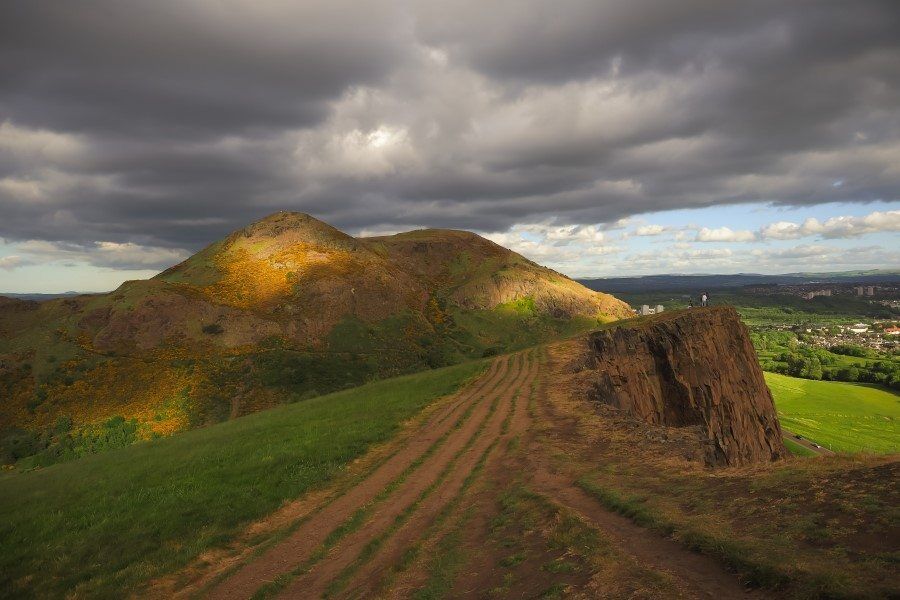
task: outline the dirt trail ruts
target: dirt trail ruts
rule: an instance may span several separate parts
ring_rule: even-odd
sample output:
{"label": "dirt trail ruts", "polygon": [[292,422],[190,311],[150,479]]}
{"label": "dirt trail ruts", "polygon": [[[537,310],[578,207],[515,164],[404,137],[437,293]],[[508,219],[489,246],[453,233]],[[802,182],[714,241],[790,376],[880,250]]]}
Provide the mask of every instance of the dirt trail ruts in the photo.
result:
{"label": "dirt trail ruts", "polygon": [[[428,549],[453,515],[458,501],[468,502],[472,473],[479,472],[478,482],[500,481],[510,475],[507,457],[517,456],[514,471],[525,477],[524,485],[576,514],[603,532],[620,551],[651,569],[668,573],[682,593],[695,598],[765,598],[767,593],[747,589],[715,559],[690,550],[611,511],[575,484],[575,474],[555,465],[545,444],[545,436],[579,436],[574,419],[556,406],[543,377],[534,392],[536,416],[529,411],[533,386],[545,359],[537,349],[496,360],[488,373],[438,410],[405,439],[403,447],[375,468],[365,479],[312,515],[289,537],[224,581],[210,595],[215,598],[247,598],[280,575],[297,574],[280,593],[281,598],[373,597],[384,590],[385,578],[412,548]],[[365,508],[362,524],[348,533],[322,555],[324,541],[339,527],[347,525],[360,508]],[[407,572],[390,593],[395,598],[411,594],[425,573]],[[520,440],[519,449],[511,455],[506,442],[517,435]],[[533,417],[545,428],[530,427]]]}
{"label": "dirt trail ruts", "polygon": [[[476,463],[481,454],[496,436],[506,415],[515,386],[527,375],[523,354],[516,356],[514,367],[499,388],[477,407],[478,417],[471,419],[446,442],[418,471],[421,475],[407,480],[372,518],[329,551],[326,559],[315,565],[311,571],[300,576],[281,594],[281,598],[320,598],[331,581],[355,560],[370,541],[385,533],[406,510],[414,510],[409,519],[414,519],[427,507],[431,507],[435,497],[441,498],[451,490],[455,480],[454,475],[464,470],[460,483]],[[437,489],[428,490],[435,482],[439,484]]]}
{"label": "dirt trail ruts", "polygon": [[[223,574],[247,561],[257,548],[251,541],[264,532],[274,533],[291,523],[297,523],[317,513],[349,489],[346,485],[339,485],[331,489],[325,488],[313,491],[287,504],[271,515],[250,524],[242,535],[228,547],[205,554],[183,569],[155,580],[144,592],[148,597],[169,598],[193,598]],[[498,371],[507,368],[507,360],[499,358],[492,361],[490,367],[471,383],[438,405],[424,417],[424,421],[412,426],[386,447],[375,451],[376,455],[381,453],[381,457],[376,456],[357,473],[364,478],[370,476],[382,465],[393,458],[397,451],[390,448],[404,448],[408,440],[439,427],[445,420],[454,415],[478,394],[490,389],[499,381]]]}
{"label": "dirt trail ruts", "polygon": [[[360,483],[329,503],[288,537],[260,556],[245,565],[210,591],[206,597],[221,599],[248,598],[254,594],[259,587],[273,580],[279,575],[290,571],[306,561],[337,525],[347,520],[356,510],[370,502],[392,481],[397,478],[445,434],[451,431],[457,420],[445,417],[458,412],[464,414],[469,405],[479,406],[484,404],[483,397],[491,393],[507,375],[509,364],[509,356],[494,361],[500,365],[485,379],[471,387],[465,398],[452,404],[447,412],[441,411],[416,433],[404,447],[379,466]],[[476,416],[474,410],[465,423],[470,423]]]}
{"label": "dirt trail ruts", "polygon": [[[523,369],[519,378],[507,389],[493,418],[480,437],[454,467],[452,471],[438,489],[423,502],[405,524],[387,540],[374,557],[364,564],[351,579],[342,596],[353,597],[373,597],[381,584],[384,573],[394,566],[400,563],[405,552],[422,540],[422,536],[450,503],[463,491],[466,480],[483,456],[491,463],[507,449],[501,444],[495,448],[495,442],[501,442],[524,432],[527,425],[527,416],[523,418],[531,384],[537,375],[537,358],[533,353],[527,367]],[[313,598],[321,591],[318,586],[307,589]],[[508,419],[508,425],[505,431],[503,425]],[[513,407],[513,398],[517,399]]]}
{"label": "dirt trail ruts", "polygon": [[[759,590],[751,590],[742,585],[735,574],[729,572],[715,559],[690,550],[676,541],[639,526],[629,519],[611,511],[576,485],[571,476],[555,472],[538,446],[524,453],[529,459],[530,487],[577,514],[602,531],[623,551],[642,563],[670,574],[689,596],[696,598],[766,598],[770,596]],[[538,394],[538,407],[541,419],[555,430],[577,435],[571,423],[562,423],[563,419],[553,410],[545,394]]]}

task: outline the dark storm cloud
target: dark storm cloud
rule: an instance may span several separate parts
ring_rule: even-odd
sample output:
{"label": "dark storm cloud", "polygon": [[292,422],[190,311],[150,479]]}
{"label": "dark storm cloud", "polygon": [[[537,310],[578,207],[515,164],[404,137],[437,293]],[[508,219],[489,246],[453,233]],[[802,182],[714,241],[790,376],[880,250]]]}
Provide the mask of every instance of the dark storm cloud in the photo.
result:
{"label": "dark storm cloud", "polygon": [[251,220],[280,209],[304,210],[347,229],[421,225],[496,230],[553,217],[563,223],[597,223],[660,210],[759,201],[789,204],[900,199],[900,10],[895,2],[753,2],[626,0],[395,3],[389,2],[210,2],[18,2],[5,7],[0,29],[0,238],[75,243],[88,256],[96,241],[193,249]]}
{"label": "dark storm cloud", "polygon": [[377,82],[402,56],[404,42],[398,13],[385,3],[313,2],[292,3],[186,2],[120,2],[106,1],[63,3],[37,1],[6,5],[0,31],[0,77],[2,106],[18,124],[94,134],[189,137],[232,134],[254,129],[314,125],[327,114],[327,103],[349,85]]}

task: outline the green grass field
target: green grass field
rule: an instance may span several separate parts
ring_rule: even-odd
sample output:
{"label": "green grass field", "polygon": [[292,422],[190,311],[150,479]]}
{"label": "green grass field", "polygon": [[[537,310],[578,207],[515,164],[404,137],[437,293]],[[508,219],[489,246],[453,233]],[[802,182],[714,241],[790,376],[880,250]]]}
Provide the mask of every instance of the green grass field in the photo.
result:
{"label": "green grass field", "polygon": [[900,396],[886,389],[864,384],[807,380],[766,372],[765,377],[774,398],[781,423],[787,429],[808,438],[831,450],[841,452],[853,452],[866,451],[880,453],[900,452],[900,431],[897,426],[900,415]]}
{"label": "green grass field", "polygon": [[224,543],[251,521],[275,510],[285,501],[324,484],[374,444],[391,438],[403,423],[435,399],[452,392],[484,369],[486,362],[478,361],[383,381],[281,407],[198,430],[28,472],[11,472],[0,476],[0,597],[124,597],[138,589],[141,583],[185,564],[205,550]]}
{"label": "green grass field", "polygon": [[785,437],[784,440],[785,445],[792,455],[796,456],[807,457],[812,456],[816,456],[817,453],[803,446],[789,438]]}

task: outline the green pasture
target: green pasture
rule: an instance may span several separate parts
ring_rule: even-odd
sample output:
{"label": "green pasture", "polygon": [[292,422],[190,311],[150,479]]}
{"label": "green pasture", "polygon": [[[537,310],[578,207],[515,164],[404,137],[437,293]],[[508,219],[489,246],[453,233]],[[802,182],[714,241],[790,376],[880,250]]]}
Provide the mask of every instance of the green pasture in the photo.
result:
{"label": "green pasture", "polygon": [[765,379],[773,395],[782,426],[836,452],[861,452],[890,453],[900,451],[900,431],[897,424],[900,419],[900,395],[881,387],[865,384],[809,380],[766,372]]}

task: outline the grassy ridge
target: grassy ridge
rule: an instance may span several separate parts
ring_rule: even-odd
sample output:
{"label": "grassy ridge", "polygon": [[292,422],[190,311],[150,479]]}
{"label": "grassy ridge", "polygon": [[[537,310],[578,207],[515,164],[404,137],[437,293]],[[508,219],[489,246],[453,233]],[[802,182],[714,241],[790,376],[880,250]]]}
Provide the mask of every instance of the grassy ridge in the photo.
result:
{"label": "grassy ridge", "polygon": [[834,451],[847,452],[867,451],[885,453],[900,451],[900,431],[897,426],[900,415],[900,396],[882,388],[861,384],[807,380],[766,372],[765,377],[774,398],[781,423],[789,430],[809,438]]}
{"label": "grassy ridge", "polygon": [[373,444],[389,439],[405,421],[436,398],[450,393],[485,368],[480,361],[380,382],[278,408],[210,427],[27,473],[10,473],[0,478],[0,597],[62,596],[68,591],[92,597],[122,597],[153,576],[179,567],[208,548],[225,542],[248,522],[274,510],[285,501],[326,482]]}

